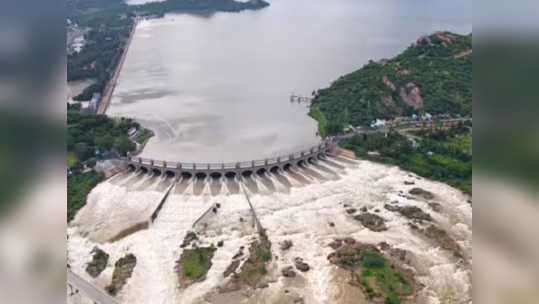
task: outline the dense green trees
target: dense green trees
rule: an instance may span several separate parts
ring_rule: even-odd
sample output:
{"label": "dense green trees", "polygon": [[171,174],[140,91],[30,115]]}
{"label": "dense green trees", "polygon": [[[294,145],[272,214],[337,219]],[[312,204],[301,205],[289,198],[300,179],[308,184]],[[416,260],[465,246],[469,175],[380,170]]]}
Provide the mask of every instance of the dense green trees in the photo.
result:
{"label": "dense green trees", "polygon": [[96,186],[99,182],[103,181],[105,178],[103,174],[92,171],[85,174],[70,176],[67,181],[67,222],[69,222],[73,219],[77,212],[79,210],[84,206],[86,202],[86,198],[91,189]]}
{"label": "dense green trees", "polygon": [[86,115],[75,112],[68,112],[67,121],[70,126],[67,130],[67,151],[74,153],[78,160],[83,162],[95,156],[96,150],[105,151],[115,151],[121,155],[126,155],[127,152],[134,151],[136,147],[135,143],[129,139],[127,133],[130,128],[135,127],[139,128],[141,126],[132,120],[123,118],[117,119],[113,119],[103,115]]}
{"label": "dense green trees", "polygon": [[[439,180],[456,186],[470,193],[472,192],[472,157],[462,146],[455,144],[455,139],[466,137],[468,130],[460,125],[459,127],[444,130],[440,129],[426,130],[416,133],[422,136],[415,146],[412,140],[396,132],[389,132],[387,136],[383,133],[374,133],[357,135],[342,142],[341,146],[354,152],[357,156],[382,162],[394,164],[425,177]],[[368,155],[368,151],[376,151],[380,153],[380,157],[372,157]]]}
{"label": "dense green trees", "polygon": [[[465,36],[447,33],[439,33],[430,36],[431,44],[425,43],[410,46],[406,51],[393,59],[379,62],[370,61],[367,65],[356,71],[340,78],[328,88],[317,91],[314,103],[326,118],[326,132],[331,135],[339,132],[346,124],[359,125],[367,125],[376,118],[391,118],[397,116],[416,114],[423,112],[434,114],[448,113],[452,114],[471,115],[472,105],[472,57],[471,53],[472,43],[471,35]],[[420,91],[420,95],[424,103],[423,107],[415,109],[402,99],[401,90],[409,94],[410,90],[407,85],[413,83]],[[395,85],[394,90],[384,83],[384,76]],[[450,43],[438,37],[453,37]]]}

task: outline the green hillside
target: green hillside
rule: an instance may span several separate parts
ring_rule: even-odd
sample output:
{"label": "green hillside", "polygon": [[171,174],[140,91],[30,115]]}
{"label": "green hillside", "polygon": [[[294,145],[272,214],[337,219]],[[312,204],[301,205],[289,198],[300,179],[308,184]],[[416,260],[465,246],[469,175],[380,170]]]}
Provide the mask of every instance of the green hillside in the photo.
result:
{"label": "green hillside", "polygon": [[351,124],[355,126],[364,125],[377,118],[389,118],[424,113],[439,114],[443,113],[469,115],[472,111],[472,35],[459,35],[447,32],[438,32],[429,36],[422,36],[405,51],[393,59],[370,62],[360,69],[338,79],[329,88],[318,90],[313,103],[323,114],[326,119],[325,129],[327,134],[337,134],[344,125]]}

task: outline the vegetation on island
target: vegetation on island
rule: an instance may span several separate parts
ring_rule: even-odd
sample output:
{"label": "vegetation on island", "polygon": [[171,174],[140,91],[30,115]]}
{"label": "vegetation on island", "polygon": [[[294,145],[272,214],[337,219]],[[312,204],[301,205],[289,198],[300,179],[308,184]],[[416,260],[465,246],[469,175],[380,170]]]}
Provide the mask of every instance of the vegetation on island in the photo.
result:
{"label": "vegetation on island", "polygon": [[340,78],[327,88],[316,91],[313,103],[326,118],[325,129],[328,135],[339,134],[347,125],[360,126],[368,125],[375,119],[389,119],[395,117],[423,113],[472,115],[472,34],[464,36],[446,32],[438,32],[429,36],[423,36],[403,53],[392,59],[375,62],[371,61],[360,69]]}
{"label": "vegetation on island", "polygon": [[214,255],[216,248],[212,246],[210,247],[201,247],[190,249],[184,250],[180,258],[179,262],[178,269],[180,280],[180,284],[182,288],[186,287],[194,283],[205,279],[207,273],[212,265],[211,261]]}
{"label": "vegetation on island", "polygon": [[100,249],[96,247],[92,252],[93,253],[92,257],[92,261],[87,265],[86,270],[86,271],[91,277],[96,278],[106,269],[108,263],[109,257],[107,253]]}
{"label": "vegetation on island", "polygon": [[350,271],[353,279],[356,281],[351,283],[361,288],[370,300],[376,301],[378,303],[382,302],[390,304],[400,304],[401,300],[414,294],[415,290],[413,275],[407,272],[398,265],[385,258],[378,248],[374,246],[356,243],[349,245],[344,245],[335,252],[329,255],[332,262],[340,267]]}
{"label": "vegetation on island", "polygon": [[74,52],[67,55],[67,81],[71,81],[87,79],[93,79],[97,81],[88,87],[79,95],[72,98],[79,101],[91,99],[93,93],[102,93],[108,85],[112,73],[119,62],[135,23],[135,18],[160,17],[167,13],[184,11],[188,12],[199,11],[207,12],[217,11],[236,12],[249,9],[257,9],[265,7],[269,4],[261,0],[245,2],[238,2],[231,0],[202,0],[198,1],[182,0],[171,0],[152,2],[141,5],[128,5],[124,0],[67,0],[67,19],[79,29],[88,30],[84,35],[85,45],[81,52]]}
{"label": "vegetation on island", "polygon": [[[455,186],[468,193],[472,193],[472,156],[465,144],[470,142],[469,129],[460,123],[458,126],[447,129],[426,129],[415,132],[416,136],[412,139],[396,131],[391,131],[387,133],[377,133],[359,134],[341,142],[341,147],[352,151],[359,157],[371,160],[395,165],[424,177],[441,181]],[[380,155],[370,155],[368,151],[376,151]]]}
{"label": "vegetation on island", "polygon": [[124,257],[120,258],[115,264],[115,268],[113,274],[111,282],[105,289],[110,295],[115,296],[127,282],[127,281],[132,275],[134,268],[137,263],[137,258],[133,254],[129,253]]}
{"label": "vegetation on island", "polygon": [[67,180],[67,222],[72,221],[78,211],[86,204],[86,200],[87,196],[94,187],[99,183],[105,179],[105,177],[102,173],[98,173],[94,171],[89,172],[84,174],[80,174],[69,176]]}

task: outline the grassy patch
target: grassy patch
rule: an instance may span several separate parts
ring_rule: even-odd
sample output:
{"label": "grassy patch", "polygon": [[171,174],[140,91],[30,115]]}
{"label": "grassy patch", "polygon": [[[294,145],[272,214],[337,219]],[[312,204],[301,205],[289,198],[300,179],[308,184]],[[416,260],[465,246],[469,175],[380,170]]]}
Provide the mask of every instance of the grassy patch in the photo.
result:
{"label": "grassy patch", "polygon": [[451,139],[450,142],[452,145],[456,146],[459,150],[463,151],[469,149],[472,145],[472,137],[470,136],[458,136],[456,137]]}
{"label": "grassy patch", "polygon": [[181,269],[181,276],[185,279],[195,281],[201,279],[203,279],[212,265],[211,260],[213,257],[215,249],[214,247],[207,247],[205,248],[197,248],[184,251],[180,259]]}
{"label": "grassy patch", "polygon": [[232,278],[238,283],[248,285],[254,287],[259,282],[261,278],[267,274],[266,263],[271,260],[270,243],[267,241],[258,241],[251,244],[250,255],[241,268],[241,272],[236,275]]}
{"label": "grassy patch", "polygon": [[358,282],[363,288],[368,297],[372,300],[383,301],[386,303],[400,303],[400,298],[414,294],[414,289],[411,282],[403,275],[404,271],[384,258],[377,248],[373,246],[360,245],[360,246],[340,248],[336,253],[339,263],[345,267],[352,270]]}
{"label": "grassy patch", "polygon": [[311,106],[309,109],[309,116],[316,120],[318,123],[318,132],[321,137],[324,138],[327,136],[325,126],[325,119],[324,115],[320,111],[317,106]]}
{"label": "grassy patch", "polygon": [[78,160],[77,156],[72,152],[68,152],[67,155],[67,166],[75,166],[73,165],[77,164]]}

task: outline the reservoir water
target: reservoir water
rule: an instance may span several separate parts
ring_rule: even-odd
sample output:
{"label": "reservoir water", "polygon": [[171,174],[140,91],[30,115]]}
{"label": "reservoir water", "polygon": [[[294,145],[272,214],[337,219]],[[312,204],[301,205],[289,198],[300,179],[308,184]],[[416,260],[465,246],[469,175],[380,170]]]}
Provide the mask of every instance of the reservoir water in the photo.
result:
{"label": "reservoir water", "polygon": [[274,0],[265,10],[236,13],[220,13],[202,16],[192,15],[168,15],[163,19],[141,21],[131,45],[108,112],[112,116],[126,116],[135,118],[156,132],[144,150],[143,157],[175,161],[217,162],[222,161],[245,161],[294,152],[317,143],[316,124],[307,114],[307,104],[290,104],[289,97],[291,92],[309,96],[314,89],[328,86],[331,80],[356,69],[371,60],[393,57],[401,52],[421,35],[443,30],[466,34],[472,31],[472,0],[418,0],[413,2],[393,0],[372,1],[368,0]]}

